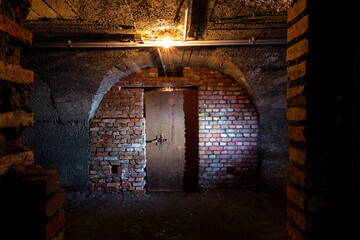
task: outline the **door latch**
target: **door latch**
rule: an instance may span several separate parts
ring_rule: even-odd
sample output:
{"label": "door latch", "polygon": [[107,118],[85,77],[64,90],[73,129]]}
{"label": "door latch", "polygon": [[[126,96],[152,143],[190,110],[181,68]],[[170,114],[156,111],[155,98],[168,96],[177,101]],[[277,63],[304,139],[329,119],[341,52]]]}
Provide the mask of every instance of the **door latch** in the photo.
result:
{"label": "door latch", "polygon": [[164,138],[163,134],[159,134],[161,135],[156,135],[156,138],[155,139],[146,141],[146,143],[151,143],[155,142],[157,146],[159,143],[160,145],[164,144],[162,143],[167,141],[168,140]]}

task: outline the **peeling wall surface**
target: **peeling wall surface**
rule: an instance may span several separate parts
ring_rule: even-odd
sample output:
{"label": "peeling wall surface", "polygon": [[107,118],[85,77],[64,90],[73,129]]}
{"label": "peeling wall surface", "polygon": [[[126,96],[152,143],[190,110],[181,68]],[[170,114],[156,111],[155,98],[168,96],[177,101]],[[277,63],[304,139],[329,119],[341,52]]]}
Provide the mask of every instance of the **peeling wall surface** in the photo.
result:
{"label": "peeling wall surface", "polygon": [[[83,190],[88,188],[89,168],[88,164],[89,156],[89,122],[106,92],[120,79],[139,70],[154,67],[158,68],[159,62],[154,49],[119,49],[115,50],[105,49],[90,50],[86,49],[34,49],[29,48],[23,50],[22,59],[22,64],[26,68],[34,71],[34,87],[29,93],[29,101],[34,113],[34,126],[26,130],[22,139],[24,144],[33,148],[36,162],[46,168],[54,168],[60,172],[60,184],[69,189]],[[176,72],[176,69],[188,66],[202,66],[221,71],[241,83],[247,84],[259,112],[259,167],[260,171],[259,176],[260,186],[276,189],[284,190],[286,181],[285,168],[288,160],[287,153],[286,91],[287,85],[285,56],[286,46],[250,46],[252,47],[202,48],[184,48],[172,49],[172,53],[164,54],[164,61],[169,71]]]}

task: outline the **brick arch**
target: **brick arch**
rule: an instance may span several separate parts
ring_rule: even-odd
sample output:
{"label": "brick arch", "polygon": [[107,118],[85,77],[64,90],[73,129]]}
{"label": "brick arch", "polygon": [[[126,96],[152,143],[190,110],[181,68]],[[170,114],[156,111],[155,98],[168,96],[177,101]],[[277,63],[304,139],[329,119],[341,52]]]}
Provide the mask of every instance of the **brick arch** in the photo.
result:
{"label": "brick arch", "polygon": [[206,56],[202,55],[189,54],[187,62],[187,66],[203,66],[215,70],[219,71],[225,74],[233,79],[240,84],[241,87],[246,91],[253,103],[257,110],[258,111],[255,97],[249,84],[246,79],[244,75],[237,65],[232,62],[231,57],[227,53],[220,49],[217,49],[210,53],[212,54]]}
{"label": "brick arch", "polygon": [[159,77],[157,69],[152,68],[139,71],[123,78],[114,84],[103,98],[90,122],[90,190],[95,191],[129,191],[139,193],[146,193],[146,149],[144,108],[143,101],[145,87],[197,87],[199,96],[199,185],[203,188],[213,188],[226,186],[251,187],[257,185],[257,175],[258,165],[257,154],[258,132],[258,113],[249,95],[237,81],[221,72],[204,67],[184,67],[183,72],[183,77]]}
{"label": "brick arch", "polygon": [[149,61],[145,58],[134,58],[134,60],[128,58],[123,61],[128,63],[122,63],[121,68],[119,66],[115,65],[110,69],[102,80],[100,85],[97,91],[92,100],[91,107],[89,114],[89,120],[93,118],[97,109],[105,94],[110,90],[113,85],[121,79],[131,74],[142,70],[143,69],[154,67],[153,63]]}
{"label": "brick arch", "polygon": [[[177,51],[173,52],[174,54],[173,64],[177,66],[187,67],[188,66],[201,66],[221,72],[232,78],[241,85],[248,94],[254,105],[258,111],[255,97],[250,86],[242,72],[237,65],[232,62],[229,56],[221,50],[217,49],[209,55],[200,54],[200,55],[192,54],[192,50]],[[152,58],[137,57],[123,59],[122,63],[111,68],[103,79],[97,91],[92,100],[91,107],[89,114],[89,120],[93,118],[98,107],[103,97],[117,81],[141,70],[156,67],[155,63],[150,60]],[[180,54],[184,55],[181,57],[178,55]]]}

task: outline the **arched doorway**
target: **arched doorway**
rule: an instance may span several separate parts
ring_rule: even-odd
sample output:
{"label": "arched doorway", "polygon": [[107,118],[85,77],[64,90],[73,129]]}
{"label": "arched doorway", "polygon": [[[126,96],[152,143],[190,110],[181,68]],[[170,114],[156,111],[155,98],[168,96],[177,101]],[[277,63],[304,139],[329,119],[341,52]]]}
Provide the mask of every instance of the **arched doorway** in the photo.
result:
{"label": "arched doorway", "polygon": [[[255,106],[247,93],[238,82],[223,73],[203,67],[185,67],[181,77],[159,77],[156,69],[146,69],[130,75],[120,80],[110,89],[101,102],[90,124],[90,188],[94,191],[127,191],[145,193],[147,185],[147,166],[150,166],[147,157],[148,151],[146,141],[158,143],[157,148],[166,143],[167,136],[158,133],[153,136],[146,136],[147,115],[146,111],[146,93],[149,89],[162,88],[175,89],[194,88],[196,93],[189,97],[189,91],[179,91],[178,98],[164,98],[163,103],[170,103],[172,107],[179,103],[178,109],[184,114],[185,110],[194,114],[186,127],[186,116],[184,127],[180,131],[185,145],[195,135],[195,143],[184,147],[185,162],[182,166],[185,170],[182,175],[181,170],[177,170],[178,179],[183,179],[181,188],[190,187],[193,191],[198,185],[202,188],[210,188],[234,186],[256,186],[258,170],[257,150],[258,134],[258,116]],[[195,161],[187,166],[186,154],[194,157]],[[164,105],[162,113],[166,113]],[[182,103],[179,99],[187,101]],[[170,171],[166,171],[173,177]],[[163,177],[160,181],[166,181]]]}

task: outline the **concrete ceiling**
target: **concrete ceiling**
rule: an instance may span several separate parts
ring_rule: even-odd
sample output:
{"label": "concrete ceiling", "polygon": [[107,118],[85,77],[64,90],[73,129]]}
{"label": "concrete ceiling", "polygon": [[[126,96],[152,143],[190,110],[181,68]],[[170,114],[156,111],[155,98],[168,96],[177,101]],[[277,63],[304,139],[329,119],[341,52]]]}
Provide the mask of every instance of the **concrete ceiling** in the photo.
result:
{"label": "concrete ceiling", "polygon": [[[32,0],[32,6],[25,25],[36,33],[41,31],[48,32],[74,32],[111,33],[130,34],[139,33],[146,36],[163,34],[164,32],[169,33],[174,37],[180,38],[182,36],[184,27],[185,12],[187,5],[187,0]],[[284,16],[288,8],[293,0],[193,0],[190,18],[190,34],[195,37],[203,39],[206,30],[217,29],[234,29],[242,27],[247,24],[248,20],[274,16]],[[225,38],[232,39],[231,35]]]}

